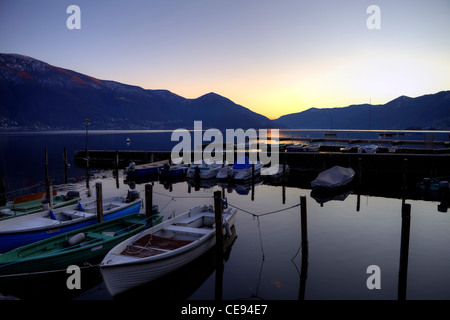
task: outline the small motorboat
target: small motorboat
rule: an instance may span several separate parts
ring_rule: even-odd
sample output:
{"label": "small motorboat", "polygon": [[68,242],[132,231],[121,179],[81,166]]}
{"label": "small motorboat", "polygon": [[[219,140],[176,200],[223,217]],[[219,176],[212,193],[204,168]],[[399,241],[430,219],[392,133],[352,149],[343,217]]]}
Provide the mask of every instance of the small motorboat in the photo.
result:
{"label": "small motorboat", "polygon": [[187,172],[186,174],[187,178],[195,178],[197,177],[201,179],[209,179],[216,178],[218,171],[223,167],[221,166],[223,165],[214,163],[210,164],[204,162],[201,164],[195,164],[188,168]]}
{"label": "small motorboat", "polygon": [[332,190],[344,187],[348,185],[354,178],[355,172],[352,168],[346,168],[339,166],[335,166],[318,174],[317,178],[311,182],[311,186],[313,190]]}

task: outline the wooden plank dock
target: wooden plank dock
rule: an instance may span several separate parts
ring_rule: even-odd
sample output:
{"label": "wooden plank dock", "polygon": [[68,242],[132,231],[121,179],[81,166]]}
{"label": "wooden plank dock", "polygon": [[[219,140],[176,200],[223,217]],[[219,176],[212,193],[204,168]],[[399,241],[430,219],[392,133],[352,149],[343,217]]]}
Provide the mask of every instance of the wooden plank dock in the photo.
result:
{"label": "wooden plank dock", "polygon": [[[365,172],[384,173],[395,174],[404,170],[406,162],[408,172],[418,174],[429,177],[433,177],[441,175],[450,175],[450,153],[393,153],[385,152],[379,153],[329,152],[279,152],[279,159],[280,165],[285,161],[293,171],[300,172],[319,172],[336,165],[351,167],[356,170],[359,166],[363,166]],[[115,168],[117,160],[118,167],[124,168],[132,162],[139,164],[170,159],[171,155],[171,151],[157,151],[101,150],[89,150],[89,166],[100,168]],[[86,167],[86,151],[82,150],[75,153],[75,163],[80,167]],[[194,159],[194,153],[191,158]],[[236,153],[233,158],[236,159]]]}

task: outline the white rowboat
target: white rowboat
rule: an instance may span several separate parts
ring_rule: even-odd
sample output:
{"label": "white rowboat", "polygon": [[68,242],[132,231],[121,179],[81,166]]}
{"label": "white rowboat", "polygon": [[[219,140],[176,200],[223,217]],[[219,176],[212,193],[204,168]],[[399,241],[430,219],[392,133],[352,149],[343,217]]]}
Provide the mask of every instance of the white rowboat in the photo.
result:
{"label": "white rowboat", "polygon": [[[182,267],[202,255],[216,244],[215,217],[212,206],[199,206],[148,229],[141,233],[124,241],[112,249],[105,257],[100,266],[104,282],[111,295],[115,295],[159,278]],[[234,224],[236,209],[230,208],[223,213],[224,234],[228,232]]]}

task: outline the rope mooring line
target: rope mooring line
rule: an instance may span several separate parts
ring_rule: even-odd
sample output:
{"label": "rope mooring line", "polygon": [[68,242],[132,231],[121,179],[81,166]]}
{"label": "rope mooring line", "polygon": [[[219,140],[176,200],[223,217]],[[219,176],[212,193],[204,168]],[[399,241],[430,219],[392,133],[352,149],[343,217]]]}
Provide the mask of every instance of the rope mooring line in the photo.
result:
{"label": "rope mooring line", "polygon": [[[16,277],[23,276],[27,276],[44,274],[48,274],[60,272],[67,272],[67,268],[65,269],[59,269],[43,271],[31,272],[26,273],[8,274],[0,275],[0,278]],[[80,269],[84,269],[96,267],[98,267],[102,264],[96,264],[94,265],[86,263],[85,266],[79,267]]]}

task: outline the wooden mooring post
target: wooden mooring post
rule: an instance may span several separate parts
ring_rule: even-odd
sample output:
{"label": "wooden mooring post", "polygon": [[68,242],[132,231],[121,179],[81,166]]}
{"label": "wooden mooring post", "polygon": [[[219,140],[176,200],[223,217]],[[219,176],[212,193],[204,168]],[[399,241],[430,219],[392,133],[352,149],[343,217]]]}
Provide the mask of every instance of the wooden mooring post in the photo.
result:
{"label": "wooden mooring post", "polygon": [[96,200],[97,218],[97,222],[99,223],[103,222],[103,208],[102,189],[102,183],[100,182],[96,182]]}
{"label": "wooden mooring post", "polygon": [[224,268],[223,263],[223,225],[222,221],[223,217],[222,215],[223,211],[223,205],[221,196],[222,192],[220,191],[214,191],[214,209],[215,213],[216,235],[216,271],[215,294],[215,300],[222,301],[223,273]]}
{"label": "wooden mooring post", "polygon": [[306,196],[302,195],[300,198],[301,218],[301,224],[302,254],[308,255],[308,246],[307,225],[307,213],[306,200]]}
{"label": "wooden mooring post", "polygon": [[146,184],[145,187],[145,211],[147,218],[150,218],[152,216],[153,212],[153,185],[151,184]]}
{"label": "wooden mooring post", "polygon": [[411,215],[411,204],[402,204],[402,218],[401,235],[400,258],[399,268],[398,291],[398,300],[406,300],[407,276],[408,263],[409,249],[410,229]]}
{"label": "wooden mooring post", "polygon": [[215,191],[214,194],[214,209],[215,213],[216,235],[216,244],[219,249],[217,250],[223,251],[223,227],[222,223],[223,217],[222,218],[223,209],[223,205],[221,195],[221,191]]}
{"label": "wooden mooring post", "polygon": [[45,176],[47,180],[48,174],[48,152],[47,147],[45,147],[44,156],[45,160],[44,158],[45,170]]}
{"label": "wooden mooring post", "polygon": [[63,155],[64,161],[64,170],[65,184],[69,183],[68,182],[68,170],[69,166],[68,162],[67,149],[68,148],[64,147],[64,151]]}
{"label": "wooden mooring post", "polygon": [[46,176],[46,200],[48,203],[49,208],[52,209],[53,207],[53,193],[52,180],[50,176]]}
{"label": "wooden mooring post", "polygon": [[304,300],[305,294],[306,284],[308,265],[308,255],[309,255],[307,231],[307,215],[306,200],[306,196],[302,195],[300,198],[301,214],[301,241],[302,253],[301,268],[300,277],[299,296],[299,300]]}
{"label": "wooden mooring post", "polygon": [[89,153],[87,148],[85,149],[86,159],[86,187],[89,191]]}

